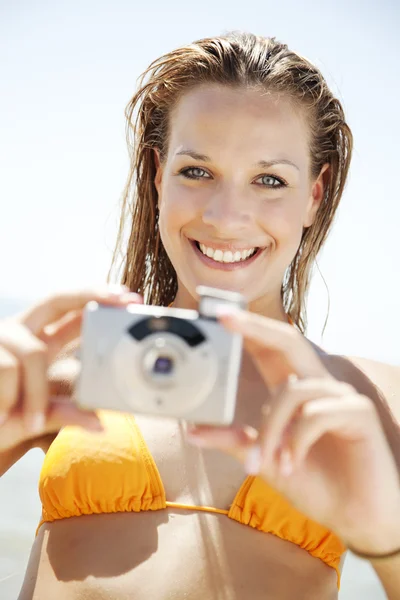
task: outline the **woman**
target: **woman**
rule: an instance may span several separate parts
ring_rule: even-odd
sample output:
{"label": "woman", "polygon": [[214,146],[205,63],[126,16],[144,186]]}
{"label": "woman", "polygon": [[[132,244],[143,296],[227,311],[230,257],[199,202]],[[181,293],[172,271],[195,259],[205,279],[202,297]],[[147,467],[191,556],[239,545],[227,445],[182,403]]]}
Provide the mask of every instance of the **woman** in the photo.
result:
{"label": "woman", "polygon": [[[385,400],[372,381],[349,360],[324,353],[304,338],[306,319],[304,303],[312,265],[328,233],[346,181],[353,140],[339,101],[333,97],[320,73],[309,62],[275,40],[234,33],[226,37],[203,40],[159,58],[149,68],[127,109],[128,132],[133,132],[132,167],[125,193],[125,212],[131,215],[129,200],[133,199],[133,218],[122,280],[128,291],[116,296],[103,291],[54,297],[1,326],[1,401],[5,414],[1,437],[3,471],[34,445],[47,451],[39,486],[44,509],[19,600],[75,599],[260,598],[324,600],[337,598],[345,552],[348,547],[370,559],[390,598],[400,597],[400,540],[399,429]],[[106,412],[82,413],[70,402],[67,381],[57,383],[57,369],[50,370],[50,391],[45,368],[79,334],[81,311],[88,299],[120,305],[141,301],[140,293],[148,303],[188,308],[197,306],[196,285],[201,284],[243,292],[249,304],[249,311],[220,313],[221,324],[244,335],[245,345],[234,426],[226,428],[190,427],[176,421]],[[383,393],[396,384],[396,371],[390,369],[379,379]],[[60,427],[70,423],[81,427],[64,427],[51,444]]]}

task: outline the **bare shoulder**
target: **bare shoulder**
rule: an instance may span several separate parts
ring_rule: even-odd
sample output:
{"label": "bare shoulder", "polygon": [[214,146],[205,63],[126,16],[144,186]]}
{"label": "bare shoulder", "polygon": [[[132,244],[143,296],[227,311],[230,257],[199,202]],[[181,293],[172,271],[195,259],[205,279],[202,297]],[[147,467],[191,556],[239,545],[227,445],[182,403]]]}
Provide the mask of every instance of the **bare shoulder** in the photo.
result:
{"label": "bare shoulder", "polygon": [[327,368],[336,379],[349,383],[360,393],[370,398],[374,403],[379,415],[390,446],[400,469],[400,367],[394,366],[363,358],[356,358],[329,354],[313,343],[314,348]]}
{"label": "bare shoulder", "polygon": [[327,353],[318,346],[313,345],[323,362],[334,377],[342,381],[346,381],[361,393],[366,395],[374,399],[379,396],[380,401],[385,403],[393,414],[399,424],[400,422],[400,366],[396,366],[360,357],[349,357],[338,355],[334,355]]}
{"label": "bare shoulder", "polygon": [[349,357],[348,360],[354,365],[381,391],[395,416],[400,424],[400,366],[393,365],[359,357]]}

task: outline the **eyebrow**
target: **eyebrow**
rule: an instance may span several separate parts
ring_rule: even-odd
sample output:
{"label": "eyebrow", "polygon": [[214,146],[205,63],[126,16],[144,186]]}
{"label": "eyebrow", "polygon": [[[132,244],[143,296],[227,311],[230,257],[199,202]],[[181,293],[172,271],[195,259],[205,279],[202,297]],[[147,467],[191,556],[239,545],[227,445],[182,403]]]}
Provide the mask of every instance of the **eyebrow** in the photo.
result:
{"label": "eyebrow", "polygon": [[[279,164],[286,164],[295,168],[300,171],[299,167],[291,161],[287,159],[274,159],[267,161],[261,160],[254,165],[255,167],[264,168],[269,168],[272,166]],[[180,156],[184,155],[203,162],[211,162],[211,158],[207,155],[201,154],[189,149],[184,149],[176,153],[176,156]]]}

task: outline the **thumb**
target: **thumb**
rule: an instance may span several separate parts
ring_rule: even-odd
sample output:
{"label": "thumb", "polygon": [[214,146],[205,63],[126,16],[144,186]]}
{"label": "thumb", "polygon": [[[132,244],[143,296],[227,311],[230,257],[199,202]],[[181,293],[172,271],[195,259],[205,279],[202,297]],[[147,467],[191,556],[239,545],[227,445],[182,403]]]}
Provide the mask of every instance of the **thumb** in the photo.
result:
{"label": "thumb", "polygon": [[257,430],[249,426],[243,426],[217,427],[205,425],[189,426],[187,430],[187,440],[192,444],[198,447],[204,448],[217,449],[231,455],[244,465],[246,463],[248,452],[254,445],[258,438],[258,434]]}
{"label": "thumb", "polygon": [[69,396],[73,396],[75,384],[79,375],[81,367],[80,362],[75,358],[71,356],[65,358],[61,358],[52,363],[48,370],[49,392],[50,396],[58,397],[59,396],[64,397]]}

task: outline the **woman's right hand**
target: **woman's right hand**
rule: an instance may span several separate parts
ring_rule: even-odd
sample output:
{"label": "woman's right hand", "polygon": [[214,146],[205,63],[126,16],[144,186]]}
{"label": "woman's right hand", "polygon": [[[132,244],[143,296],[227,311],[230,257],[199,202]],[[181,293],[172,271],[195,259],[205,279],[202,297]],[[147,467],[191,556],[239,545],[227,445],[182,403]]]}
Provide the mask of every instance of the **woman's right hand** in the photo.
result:
{"label": "woman's right hand", "polygon": [[[56,295],[41,302],[19,315],[0,320],[0,452],[6,451],[28,440],[58,432],[63,425],[78,425],[91,430],[101,430],[101,426],[95,412],[79,409],[71,399],[74,382],[77,372],[75,359],[75,368],[70,368],[70,377],[64,367],[62,383],[55,375],[52,382],[51,371],[57,372],[57,359],[70,342],[79,338],[80,334],[83,309],[88,302],[93,300],[103,304],[118,306],[124,306],[130,303],[142,303],[142,299],[139,295],[132,293],[125,287],[110,287],[103,290],[74,292]],[[73,366],[73,358],[65,363]]]}

